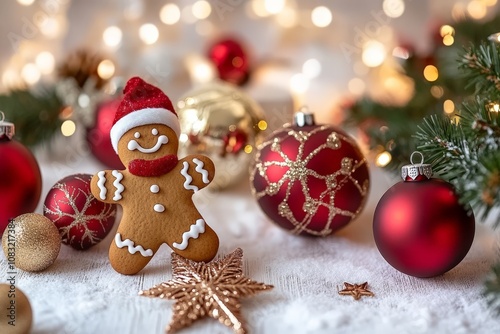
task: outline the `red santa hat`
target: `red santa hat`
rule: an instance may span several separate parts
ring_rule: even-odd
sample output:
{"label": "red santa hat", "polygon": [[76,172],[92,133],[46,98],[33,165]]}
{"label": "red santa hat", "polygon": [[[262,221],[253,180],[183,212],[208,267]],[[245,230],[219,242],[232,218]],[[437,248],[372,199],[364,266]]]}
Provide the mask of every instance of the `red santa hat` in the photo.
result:
{"label": "red santa hat", "polygon": [[164,124],[171,128],[179,138],[180,132],[180,125],[177,115],[169,98],[158,88],[147,83],[139,77],[132,77],[127,83],[123,91],[124,95],[123,99],[119,105],[115,115],[115,118],[110,133],[111,142],[115,152],[118,152],[118,143],[120,139],[126,132],[135,127],[150,124]]}

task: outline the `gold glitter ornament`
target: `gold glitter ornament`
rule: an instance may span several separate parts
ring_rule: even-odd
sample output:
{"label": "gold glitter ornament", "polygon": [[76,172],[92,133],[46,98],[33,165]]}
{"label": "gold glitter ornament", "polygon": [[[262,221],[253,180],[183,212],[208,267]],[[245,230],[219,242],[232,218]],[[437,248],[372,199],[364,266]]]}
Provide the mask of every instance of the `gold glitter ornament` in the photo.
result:
{"label": "gold glitter ornament", "polygon": [[8,284],[0,284],[0,310],[2,310],[0,320],[0,333],[17,334],[29,334],[32,323],[32,311],[30,303],[25,294],[13,282]]}
{"label": "gold glitter ornament", "polygon": [[263,138],[263,133],[267,126],[263,112],[257,103],[235,86],[220,82],[212,82],[195,88],[184,95],[177,103],[177,110],[182,132],[179,142],[180,157],[191,154],[202,154],[211,158],[214,162],[217,172],[210,186],[213,189],[220,189],[228,187],[240,181],[248,172],[248,167],[253,157],[252,153]]}
{"label": "gold glitter ornament", "polygon": [[9,263],[14,263],[16,268],[31,272],[35,272],[44,270],[54,263],[59,253],[61,245],[61,238],[57,228],[49,219],[42,215],[34,213],[29,213],[18,216],[8,224],[2,238],[2,247],[5,255]]}
{"label": "gold glitter ornament", "polygon": [[242,334],[247,333],[240,311],[241,306],[239,298],[251,296],[259,292],[272,289],[272,285],[256,282],[243,275],[243,251],[238,247],[236,250],[222,258],[207,263],[190,261],[172,252],[172,264],[173,276],[172,280],[162,283],[147,290],[140,291],[139,294],[144,296],[171,299],[176,301],[173,308],[173,319],[166,329],[166,333],[173,333],[192,324],[194,321],[208,316],[233,329],[236,334]]}

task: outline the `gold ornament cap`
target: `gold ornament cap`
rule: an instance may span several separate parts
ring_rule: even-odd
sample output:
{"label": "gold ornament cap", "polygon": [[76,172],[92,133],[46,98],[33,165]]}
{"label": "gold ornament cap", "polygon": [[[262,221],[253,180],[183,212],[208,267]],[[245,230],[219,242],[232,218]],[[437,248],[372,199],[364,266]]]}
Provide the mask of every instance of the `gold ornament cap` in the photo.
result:
{"label": "gold ornament cap", "polygon": [[305,106],[299,109],[294,115],[294,125],[299,127],[310,126],[316,125],[314,117],[314,114]]}
{"label": "gold ornament cap", "polygon": [[[403,166],[401,170],[401,176],[404,181],[420,181],[427,180],[431,178],[433,173],[431,164],[424,164],[424,157],[422,153],[418,151],[414,151],[410,156],[410,160],[411,164]],[[413,158],[415,154],[419,154],[421,157],[421,163],[414,163]]]}
{"label": "gold ornament cap", "polygon": [[10,139],[8,140],[12,139],[15,133],[15,128],[14,124],[9,122],[5,121],[5,115],[1,110],[0,112],[0,140],[4,139],[5,138]]}

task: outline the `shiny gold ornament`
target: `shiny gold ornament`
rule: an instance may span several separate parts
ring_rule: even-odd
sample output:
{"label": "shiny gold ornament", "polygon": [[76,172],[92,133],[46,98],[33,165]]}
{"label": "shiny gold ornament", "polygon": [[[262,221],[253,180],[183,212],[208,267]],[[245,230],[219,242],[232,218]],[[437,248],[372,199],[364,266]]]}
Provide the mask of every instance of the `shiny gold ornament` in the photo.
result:
{"label": "shiny gold ornament", "polygon": [[35,272],[44,270],[53,264],[59,253],[61,244],[61,238],[55,225],[49,219],[42,215],[34,213],[27,213],[19,216],[9,223],[3,234],[2,241],[2,247],[9,264],[25,271]]}
{"label": "shiny gold ornament", "polygon": [[8,284],[0,284],[0,308],[2,316],[0,318],[0,333],[19,334],[29,334],[32,323],[32,310],[28,299],[24,293],[16,286],[15,278]]}
{"label": "shiny gold ornament", "polygon": [[268,285],[254,281],[243,275],[243,251],[239,248],[221,259],[207,263],[190,261],[172,252],[172,260],[173,276],[172,280],[160,284],[148,290],[140,291],[139,294],[144,296],[171,299],[176,300],[173,309],[173,319],[165,331],[172,333],[190,325],[196,320],[208,316],[218,320],[223,324],[233,329],[236,334],[247,333],[240,311],[241,306],[239,298],[250,296],[262,291],[272,289],[273,285]]}
{"label": "shiny gold ornament", "polygon": [[177,111],[182,131],[180,138],[180,156],[191,154],[202,154],[208,156],[214,161],[216,168],[216,175],[210,186],[216,189],[222,189],[234,184],[248,174],[248,167],[252,159],[255,148],[262,141],[267,124],[263,112],[258,104],[236,87],[226,83],[214,82],[197,87],[184,95],[177,104]]}
{"label": "shiny gold ornament", "polygon": [[352,284],[345,282],[344,283],[344,289],[337,292],[341,295],[345,295],[352,296],[355,300],[359,300],[362,296],[375,296],[372,292],[368,290],[368,282],[365,282],[361,284]]}

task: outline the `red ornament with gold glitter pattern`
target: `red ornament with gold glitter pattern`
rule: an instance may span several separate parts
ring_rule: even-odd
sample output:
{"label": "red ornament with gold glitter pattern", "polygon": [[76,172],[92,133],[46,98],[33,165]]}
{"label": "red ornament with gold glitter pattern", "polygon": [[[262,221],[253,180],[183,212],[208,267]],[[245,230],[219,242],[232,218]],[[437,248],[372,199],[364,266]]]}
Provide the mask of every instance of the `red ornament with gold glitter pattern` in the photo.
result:
{"label": "red ornament with gold glitter pattern", "polygon": [[459,198],[451,184],[443,180],[432,178],[432,170],[430,164],[423,164],[423,159],[420,164],[414,164],[403,166],[402,171],[403,182],[399,182],[392,187],[382,196],[375,210],[373,226],[374,236],[378,249],[387,262],[396,269],[408,275],[419,277],[434,277],[445,273],[461,262],[468,252],[473,241],[475,229],[475,221],[472,211],[459,203]]}
{"label": "red ornament with gold glitter pattern", "polygon": [[0,235],[2,234],[10,220],[22,214],[34,211],[39,202],[42,186],[41,173],[37,162],[31,151],[13,138],[15,129],[14,123],[4,121],[4,113],[0,111]]}
{"label": "red ornament with gold glitter pattern", "polygon": [[90,181],[93,176],[86,174],[75,174],[67,177],[57,182],[51,189],[47,195],[44,205],[44,215],[52,221],[58,229],[63,243],[79,250],[85,250],[100,242],[109,233],[113,226],[116,214],[116,205],[104,203],[95,199],[90,190]]}
{"label": "red ornament with gold glitter pattern", "polygon": [[360,213],[364,205],[369,188],[369,175],[367,163],[354,140],[344,132],[332,126],[326,125],[315,125],[312,113],[298,112],[295,116],[295,124],[286,126],[280,130],[275,131],[259,148],[251,174],[252,191],[262,209],[273,222],[295,234],[319,236],[326,236],[345,226]]}

